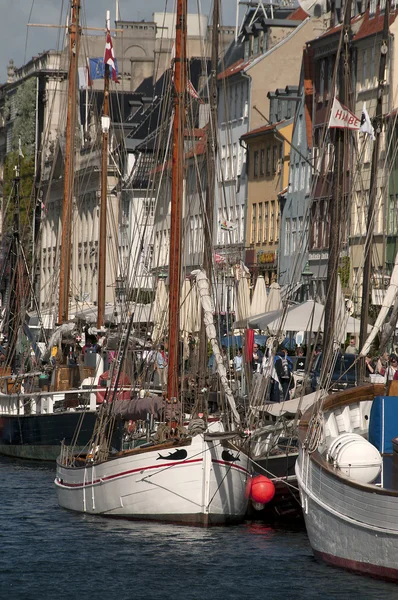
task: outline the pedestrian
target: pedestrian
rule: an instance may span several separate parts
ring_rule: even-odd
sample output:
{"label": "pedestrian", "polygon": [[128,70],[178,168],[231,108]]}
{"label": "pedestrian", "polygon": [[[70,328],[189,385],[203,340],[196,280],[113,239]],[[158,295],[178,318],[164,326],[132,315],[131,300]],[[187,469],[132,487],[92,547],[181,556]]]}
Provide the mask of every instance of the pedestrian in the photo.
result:
{"label": "pedestrian", "polygon": [[293,369],[293,364],[287,352],[286,348],[282,347],[279,347],[277,355],[275,357],[275,369],[282,387],[282,396],[283,400],[290,400],[290,389],[294,388]]}
{"label": "pedestrian", "polygon": [[386,379],[386,381],[391,381],[393,380],[398,368],[398,358],[395,354],[391,354],[389,358],[389,364],[387,368],[385,373]]}
{"label": "pedestrian", "polygon": [[233,361],[235,377],[237,379],[241,379],[242,374],[243,362],[242,348],[238,348],[237,353],[234,358]]}
{"label": "pedestrian", "polygon": [[253,372],[259,372],[261,368],[263,358],[263,354],[259,348],[259,344],[255,343],[253,345],[252,361],[251,362]]}
{"label": "pedestrian", "polygon": [[358,354],[358,349],[356,344],[356,340],[355,336],[352,335],[351,334],[349,343],[345,350],[345,353],[348,354]]}

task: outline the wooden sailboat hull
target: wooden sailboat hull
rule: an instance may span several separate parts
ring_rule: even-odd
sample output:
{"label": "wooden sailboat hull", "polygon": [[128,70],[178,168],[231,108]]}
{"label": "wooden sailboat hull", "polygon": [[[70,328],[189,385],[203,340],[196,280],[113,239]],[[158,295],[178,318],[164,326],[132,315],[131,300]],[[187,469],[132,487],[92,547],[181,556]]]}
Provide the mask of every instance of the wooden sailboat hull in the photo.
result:
{"label": "wooden sailboat hull", "polygon": [[55,483],[60,506],[73,511],[106,516],[185,523],[196,525],[205,525],[234,523],[243,521],[247,509],[246,484],[249,473],[249,458],[242,452],[226,448],[220,440],[206,441],[203,434],[197,434],[191,442],[166,448],[161,447],[122,453],[99,464],[87,464],[81,467],[65,466],[58,461]]}
{"label": "wooden sailboat hull", "polygon": [[[393,484],[383,488],[380,484],[363,484],[345,475],[325,459],[325,453],[317,450],[311,453],[306,452],[303,445],[308,426],[309,413],[306,413],[300,426],[299,447],[299,457],[296,463],[296,470],[307,533],[315,556],[330,564],[360,573],[398,582],[398,489]],[[338,394],[330,399],[324,410],[326,427],[331,433],[332,427],[337,427],[335,435],[360,430],[362,416],[368,422],[369,410],[363,408],[364,404],[368,407],[372,400],[381,391],[372,389],[380,386],[365,386]]]}

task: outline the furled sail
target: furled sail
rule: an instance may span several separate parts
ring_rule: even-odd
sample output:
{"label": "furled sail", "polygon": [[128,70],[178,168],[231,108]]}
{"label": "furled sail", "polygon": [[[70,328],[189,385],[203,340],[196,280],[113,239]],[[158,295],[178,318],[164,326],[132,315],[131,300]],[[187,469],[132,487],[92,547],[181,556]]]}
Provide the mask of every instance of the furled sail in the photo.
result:
{"label": "furled sail", "polygon": [[390,284],[384,297],[381,309],[372,330],[367,339],[363,347],[360,351],[360,356],[366,356],[370,349],[372,343],[376,336],[379,332],[388,314],[391,307],[394,303],[398,293],[398,253],[397,253],[393,270],[390,281]]}
{"label": "furled sail", "polygon": [[240,421],[232,391],[228,384],[227,374],[218,342],[216,328],[213,321],[213,316],[215,309],[213,301],[210,294],[209,282],[205,273],[203,270],[196,270],[191,273],[193,277],[195,277],[204,313],[204,321],[206,329],[206,334],[211,344],[215,360],[217,372],[219,376],[228,402],[234,417],[235,422],[238,424]]}

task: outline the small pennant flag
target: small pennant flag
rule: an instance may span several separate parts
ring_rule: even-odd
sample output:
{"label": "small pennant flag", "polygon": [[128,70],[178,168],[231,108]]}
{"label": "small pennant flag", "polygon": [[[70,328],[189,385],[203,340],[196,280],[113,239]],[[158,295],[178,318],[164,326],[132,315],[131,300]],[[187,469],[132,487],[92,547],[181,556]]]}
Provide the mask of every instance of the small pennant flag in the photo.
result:
{"label": "small pennant flag", "polygon": [[366,108],[366,104],[364,102],[363,106],[361,118],[360,129],[361,132],[366,133],[370,136],[373,141],[375,140],[375,136],[374,129],[371,122],[369,115]]}
{"label": "small pennant flag", "polygon": [[112,77],[113,81],[119,83],[116,70],[115,58],[114,53],[113,47],[112,40],[109,30],[107,32],[105,51],[104,56],[104,63],[111,67]]}

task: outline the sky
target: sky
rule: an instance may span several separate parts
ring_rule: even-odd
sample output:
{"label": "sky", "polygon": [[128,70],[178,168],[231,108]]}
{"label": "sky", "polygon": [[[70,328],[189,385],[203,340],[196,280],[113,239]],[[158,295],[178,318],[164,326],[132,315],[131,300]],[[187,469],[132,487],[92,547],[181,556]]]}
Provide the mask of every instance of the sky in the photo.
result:
{"label": "sky", "polygon": [[[0,41],[0,54],[2,58],[0,66],[0,84],[7,81],[7,67],[9,59],[13,59],[16,67],[20,67],[32,58],[45,50],[56,49],[62,46],[63,30],[57,28],[27,27],[27,23],[44,24],[65,24],[66,20],[65,16],[66,10],[70,4],[69,0],[0,0],[0,5],[2,17]],[[174,0],[119,0],[120,18],[126,20],[151,20],[153,11],[171,11],[174,6]],[[111,10],[111,24],[115,17],[115,0],[81,0],[82,10],[81,22],[89,27],[103,27],[107,10]],[[236,0],[221,0],[222,24],[227,25],[235,25]],[[203,13],[208,15],[212,4],[211,0],[189,0],[188,12],[197,12],[199,4]]]}

